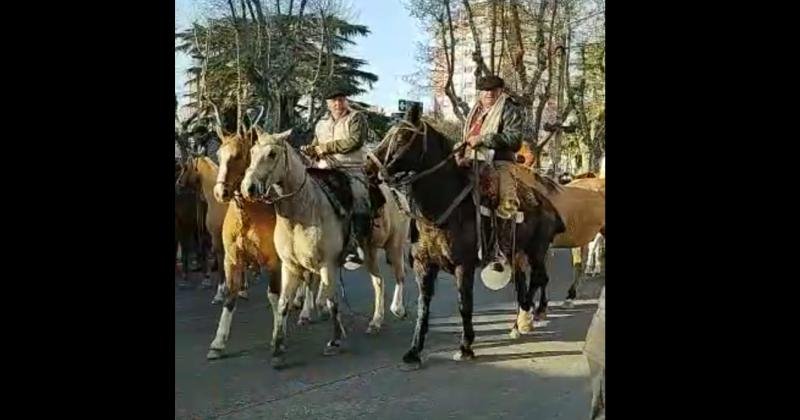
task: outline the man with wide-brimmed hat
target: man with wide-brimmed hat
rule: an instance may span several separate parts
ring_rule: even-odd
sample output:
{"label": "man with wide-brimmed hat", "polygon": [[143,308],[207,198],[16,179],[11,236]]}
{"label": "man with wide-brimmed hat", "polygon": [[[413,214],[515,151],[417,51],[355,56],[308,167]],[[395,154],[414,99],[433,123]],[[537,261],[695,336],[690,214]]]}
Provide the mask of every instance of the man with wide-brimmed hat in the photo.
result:
{"label": "man with wide-brimmed hat", "polygon": [[351,237],[345,252],[347,263],[363,264],[363,248],[359,251],[360,245],[365,244],[371,233],[370,204],[365,170],[366,154],[364,147],[368,134],[368,127],[366,115],[350,107],[346,98],[350,92],[345,88],[336,86],[327,91],[324,97],[329,113],[317,123],[312,144],[300,147],[304,154],[318,161],[318,166],[339,169],[348,174],[354,198]]}
{"label": "man with wide-brimmed hat", "polygon": [[516,191],[515,182],[511,175],[510,168],[516,160],[516,154],[520,149],[522,142],[522,117],[520,107],[513,98],[503,92],[504,86],[504,80],[497,76],[492,75],[479,78],[477,85],[479,92],[479,100],[473,107],[467,117],[462,134],[463,139],[474,149],[486,148],[494,151],[493,161],[500,179],[499,204],[496,210],[498,216],[504,219],[509,219],[515,216],[519,203]]}
{"label": "man with wide-brimmed hat", "polygon": [[[520,203],[517,193],[516,182],[512,174],[512,168],[516,161],[516,153],[520,150],[522,143],[522,110],[519,104],[510,96],[504,92],[504,80],[498,76],[490,75],[478,79],[477,84],[479,99],[468,114],[462,132],[462,138],[474,152],[468,150],[465,157],[479,158],[480,154],[489,154],[498,179],[498,201],[495,215],[502,220],[498,225],[497,239],[504,255],[494,255],[494,263],[489,267],[502,267],[501,262],[512,263],[513,228]],[[529,332],[533,323],[529,313],[521,314],[524,318],[518,324],[521,332]]]}

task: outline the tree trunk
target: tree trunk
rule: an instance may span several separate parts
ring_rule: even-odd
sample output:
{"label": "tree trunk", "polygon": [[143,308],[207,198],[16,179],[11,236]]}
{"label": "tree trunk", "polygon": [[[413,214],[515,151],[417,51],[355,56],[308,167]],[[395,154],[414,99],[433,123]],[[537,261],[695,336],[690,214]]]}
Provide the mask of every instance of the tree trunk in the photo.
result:
{"label": "tree trunk", "polygon": [[490,70],[492,74],[496,74],[495,51],[496,36],[497,22],[497,9],[496,0],[491,0],[491,6],[490,10],[491,14],[491,18],[490,23],[491,27],[490,50]]}
{"label": "tree trunk", "polygon": [[468,0],[461,0],[467,13],[468,23],[473,36],[474,46],[472,57],[476,65],[475,73],[474,73],[476,80],[483,74],[491,74],[484,61],[481,50],[481,38],[474,21],[474,18],[471,7]]}

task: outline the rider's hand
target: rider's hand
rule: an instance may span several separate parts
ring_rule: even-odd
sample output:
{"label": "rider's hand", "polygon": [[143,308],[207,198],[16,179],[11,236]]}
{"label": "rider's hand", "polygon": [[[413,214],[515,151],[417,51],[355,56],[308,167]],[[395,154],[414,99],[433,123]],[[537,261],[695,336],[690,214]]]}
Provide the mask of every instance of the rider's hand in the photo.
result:
{"label": "rider's hand", "polygon": [[468,137],[467,142],[471,148],[475,148],[479,146],[481,142],[480,140],[480,136],[476,135],[475,135]]}
{"label": "rider's hand", "polygon": [[316,147],[312,145],[302,145],[300,149],[302,153],[308,156],[313,158],[318,156],[318,151]]}

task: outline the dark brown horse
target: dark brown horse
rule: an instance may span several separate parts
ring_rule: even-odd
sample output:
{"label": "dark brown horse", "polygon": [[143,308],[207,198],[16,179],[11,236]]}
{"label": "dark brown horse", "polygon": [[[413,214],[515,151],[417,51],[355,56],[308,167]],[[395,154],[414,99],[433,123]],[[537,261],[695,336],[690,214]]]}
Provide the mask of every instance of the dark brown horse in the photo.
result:
{"label": "dark brown horse", "polygon": [[[434,285],[439,269],[454,275],[459,293],[458,303],[463,329],[459,351],[454,356],[454,360],[466,360],[475,357],[471,347],[475,337],[472,323],[474,270],[479,266],[476,207],[470,198],[473,182],[466,171],[456,165],[453,158],[455,154],[450,142],[430,125],[420,119],[420,108],[414,107],[390,131],[382,143],[375,149],[370,170],[378,170],[382,178],[389,184],[400,188],[407,187],[420,239],[413,249],[413,266],[419,290],[417,321],[410,350],[402,357],[406,368],[418,368],[421,364],[421,354],[428,329],[430,304],[434,293]],[[543,197],[537,196],[540,205],[524,213],[524,221],[516,227],[516,249],[527,258],[531,268],[530,286],[526,288],[524,273],[518,268],[514,277],[520,310],[530,315],[534,290],[542,286],[542,298],[540,306],[546,307],[544,288],[548,281],[545,265],[547,250],[554,236],[565,228],[554,209]],[[488,218],[484,218],[481,225],[489,229]]]}

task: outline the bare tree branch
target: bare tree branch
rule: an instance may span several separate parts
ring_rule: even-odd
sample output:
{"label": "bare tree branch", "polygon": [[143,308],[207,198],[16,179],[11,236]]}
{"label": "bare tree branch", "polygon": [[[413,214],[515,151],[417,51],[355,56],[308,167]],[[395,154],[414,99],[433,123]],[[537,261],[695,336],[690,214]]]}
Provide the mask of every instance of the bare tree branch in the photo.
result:
{"label": "bare tree branch", "polygon": [[301,18],[303,17],[304,12],[307,2],[307,0],[301,0],[301,3],[300,3],[298,16]]}
{"label": "bare tree branch", "polygon": [[484,62],[481,50],[481,38],[476,26],[472,10],[468,0],[461,0],[467,13],[468,22],[473,36],[474,48],[472,55],[473,60],[476,64],[475,75],[475,79],[479,78],[483,74],[492,74]]}
{"label": "bare tree branch", "polygon": [[[516,71],[518,79],[520,83],[520,89],[525,90],[527,83],[527,73],[524,61],[525,48],[524,46],[519,13],[519,0],[510,0],[510,4],[512,23],[512,33],[517,43],[517,51],[513,54],[512,63]],[[546,1],[542,0],[542,4],[544,5]],[[511,47],[509,44],[509,52],[511,52]]]}
{"label": "bare tree branch", "polygon": [[497,28],[497,7],[496,0],[490,0],[491,4],[491,16],[490,23],[491,27],[490,46],[490,70],[492,74],[496,74],[495,57],[496,32]]}

